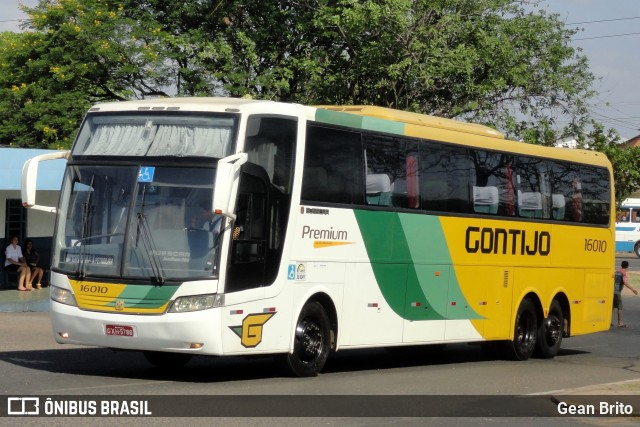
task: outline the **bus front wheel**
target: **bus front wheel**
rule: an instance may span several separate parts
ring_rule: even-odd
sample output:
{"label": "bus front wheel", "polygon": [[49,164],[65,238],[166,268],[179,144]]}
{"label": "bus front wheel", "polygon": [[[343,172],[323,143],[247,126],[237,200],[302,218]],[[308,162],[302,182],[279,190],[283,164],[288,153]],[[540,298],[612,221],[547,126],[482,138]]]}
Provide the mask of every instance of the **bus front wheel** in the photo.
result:
{"label": "bus front wheel", "polygon": [[516,317],[514,328],[514,336],[513,340],[508,342],[508,348],[509,356],[515,360],[526,360],[530,358],[535,348],[538,328],[536,311],[534,305],[530,299],[524,299],[519,306]]}
{"label": "bus front wheel", "polygon": [[558,353],[561,346],[564,330],[564,319],[562,309],[559,302],[554,299],[550,307],[548,316],[542,322],[538,330],[536,345],[536,354],[543,358],[554,358]]}
{"label": "bus front wheel", "polygon": [[300,377],[310,377],[317,376],[324,366],[329,354],[330,348],[330,321],[322,305],[318,302],[314,301],[306,304],[303,308],[298,319],[295,331],[293,352],[285,355],[285,366],[291,374]]}

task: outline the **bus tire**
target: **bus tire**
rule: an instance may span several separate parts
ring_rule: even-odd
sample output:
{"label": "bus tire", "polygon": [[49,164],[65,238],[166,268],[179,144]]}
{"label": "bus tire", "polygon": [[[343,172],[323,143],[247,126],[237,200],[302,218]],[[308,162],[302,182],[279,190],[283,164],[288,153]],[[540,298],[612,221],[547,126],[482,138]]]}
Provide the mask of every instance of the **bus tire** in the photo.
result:
{"label": "bus tire", "polygon": [[189,362],[192,357],[192,354],[163,352],[155,351],[143,351],[144,356],[148,362],[157,368],[169,370],[177,369],[181,368]]}
{"label": "bus tire", "polygon": [[514,360],[526,360],[530,358],[533,353],[535,348],[538,328],[536,311],[534,305],[530,299],[526,298],[521,302],[517,312],[516,319],[514,325],[514,336],[513,340],[507,342],[508,355]]}
{"label": "bus tire", "polygon": [[536,355],[542,358],[554,358],[558,353],[561,346],[564,330],[564,319],[562,309],[559,302],[554,299],[551,304],[547,318],[543,319],[538,330],[536,345]]}
{"label": "bus tire", "polygon": [[330,348],[330,339],[331,335],[329,319],[322,305],[318,301],[313,301],[306,304],[303,308],[296,323],[293,353],[288,353],[285,357],[285,366],[288,372],[297,377],[312,377],[317,376],[324,366],[329,354]]}
{"label": "bus tire", "polygon": [[634,247],[634,251],[636,255],[636,256],[640,258],[640,242],[638,242]]}

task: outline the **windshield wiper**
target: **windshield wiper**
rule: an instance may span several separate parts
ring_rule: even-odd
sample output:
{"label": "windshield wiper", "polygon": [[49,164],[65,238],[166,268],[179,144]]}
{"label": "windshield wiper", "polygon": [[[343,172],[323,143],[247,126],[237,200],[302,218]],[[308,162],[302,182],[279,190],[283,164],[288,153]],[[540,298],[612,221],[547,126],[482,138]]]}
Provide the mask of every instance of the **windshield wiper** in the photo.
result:
{"label": "windshield wiper", "polygon": [[140,212],[137,212],[137,220],[136,247],[142,234],[142,239],[154,277],[153,278],[160,285],[164,284],[164,273],[162,264],[157,254],[156,248],[146,216],[144,212],[146,191],[147,187],[144,183],[142,190]]}
{"label": "windshield wiper", "polygon": [[80,256],[76,272],[76,276],[81,279],[85,277],[86,272],[85,271],[86,240],[90,230],[90,222],[92,206],[92,195],[95,177],[93,174],[90,182],[86,200],[81,204],[82,208],[82,224],[80,240],[81,241]]}
{"label": "windshield wiper", "polygon": [[142,212],[137,212],[137,231],[136,246],[142,235],[143,245],[148,256],[150,265],[153,272],[153,279],[160,285],[164,284],[165,279],[162,264],[157,254],[156,248],[145,214]]}

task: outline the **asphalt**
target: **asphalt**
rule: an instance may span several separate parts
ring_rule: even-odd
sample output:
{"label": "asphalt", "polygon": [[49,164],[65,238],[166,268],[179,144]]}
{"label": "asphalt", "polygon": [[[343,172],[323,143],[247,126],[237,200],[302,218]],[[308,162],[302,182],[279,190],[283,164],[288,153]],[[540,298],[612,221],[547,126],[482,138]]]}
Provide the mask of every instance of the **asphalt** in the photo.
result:
{"label": "asphalt", "polygon": [[[31,312],[49,312],[50,290],[47,286],[39,290],[25,291],[19,291],[15,288],[0,288],[0,316],[10,316],[10,313],[22,313],[21,315]],[[608,383],[576,388],[556,390],[543,393],[547,394],[567,396],[571,395],[594,396],[619,396],[640,395],[640,379],[618,382]],[[640,296],[635,296],[630,291],[622,293],[625,298],[640,298]],[[634,409],[634,416],[639,416],[637,409]]]}

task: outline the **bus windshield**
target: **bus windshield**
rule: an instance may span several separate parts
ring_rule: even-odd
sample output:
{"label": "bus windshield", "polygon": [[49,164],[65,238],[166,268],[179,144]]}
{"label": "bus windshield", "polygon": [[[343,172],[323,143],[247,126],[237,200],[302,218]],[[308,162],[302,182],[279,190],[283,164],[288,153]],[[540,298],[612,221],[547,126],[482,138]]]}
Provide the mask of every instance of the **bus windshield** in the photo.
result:
{"label": "bus windshield", "polygon": [[155,282],[211,277],[218,276],[218,262],[217,243],[224,219],[211,214],[215,172],[215,168],[177,167],[76,165],[68,167],[61,196],[61,204],[52,268],[75,277],[118,277],[136,279],[150,279]]}

